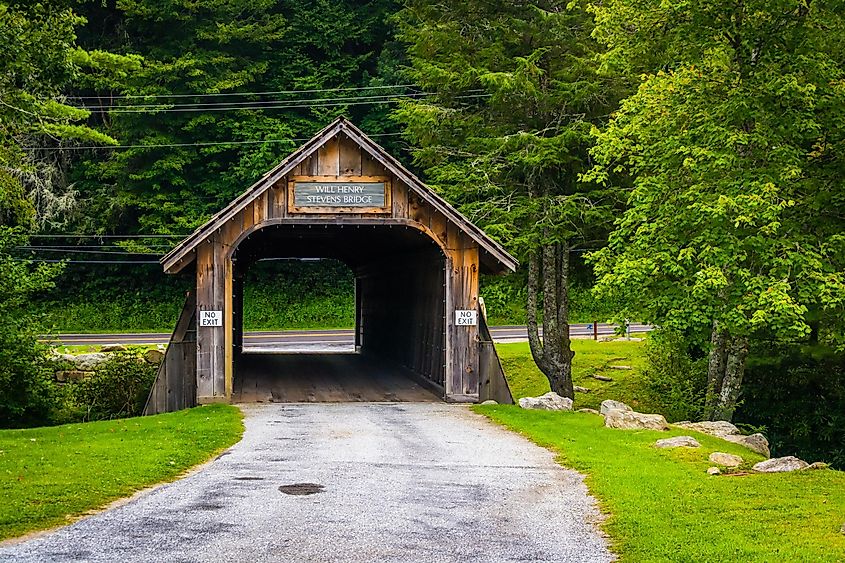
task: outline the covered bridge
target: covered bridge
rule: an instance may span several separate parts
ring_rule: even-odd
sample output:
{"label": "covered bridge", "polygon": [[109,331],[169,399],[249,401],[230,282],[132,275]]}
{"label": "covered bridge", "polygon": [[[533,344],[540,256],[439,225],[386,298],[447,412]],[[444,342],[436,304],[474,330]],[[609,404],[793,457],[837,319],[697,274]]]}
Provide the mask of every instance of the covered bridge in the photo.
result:
{"label": "covered bridge", "polygon": [[473,402],[490,398],[509,403],[510,398],[478,298],[478,272],[497,274],[516,270],[516,260],[346,119],[340,117],[289,156],[161,259],[166,273],[186,272],[196,277],[196,291],[189,294],[145,409],[146,414],[176,410],[203,403],[231,401],[238,378],[238,359],[243,349],[243,277],[247,269],[261,258],[333,258],[348,265],[355,277],[355,351],[412,375],[446,401]]}

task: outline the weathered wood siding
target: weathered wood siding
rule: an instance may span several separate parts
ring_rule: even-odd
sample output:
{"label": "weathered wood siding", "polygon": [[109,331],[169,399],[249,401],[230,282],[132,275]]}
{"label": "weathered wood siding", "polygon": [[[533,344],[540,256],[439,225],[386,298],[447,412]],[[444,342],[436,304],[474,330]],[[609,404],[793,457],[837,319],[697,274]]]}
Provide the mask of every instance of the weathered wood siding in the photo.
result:
{"label": "weathered wood siding", "polygon": [[158,370],[156,379],[152,387],[143,411],[143,415],[149,415],[175,411],[196,406],[197,402],[196,373],[197,352],[196,337],[196,296],[194,292],[189,292],[166,351],[164,359]]}

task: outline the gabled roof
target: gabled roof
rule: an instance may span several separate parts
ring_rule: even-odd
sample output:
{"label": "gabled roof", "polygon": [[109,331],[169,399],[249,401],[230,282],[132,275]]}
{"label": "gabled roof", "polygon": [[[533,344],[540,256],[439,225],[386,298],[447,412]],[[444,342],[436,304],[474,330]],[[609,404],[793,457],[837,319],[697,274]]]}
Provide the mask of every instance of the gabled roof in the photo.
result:
{"label": "gabled roof", "polygon": [[435,209],[441,213],[480,246],[481,251],[488,254],[506,270],[515,271],[519,262],[498,243],[492,239],[427,186],[358,128],[343,117],[339,117],[268,172],[249,188],[180,243],[160,260],[165,271],[179,270],[175,267],[212,233],[256,199],[313,154],[330,139],[342,132],[354,141],[377,161]]}

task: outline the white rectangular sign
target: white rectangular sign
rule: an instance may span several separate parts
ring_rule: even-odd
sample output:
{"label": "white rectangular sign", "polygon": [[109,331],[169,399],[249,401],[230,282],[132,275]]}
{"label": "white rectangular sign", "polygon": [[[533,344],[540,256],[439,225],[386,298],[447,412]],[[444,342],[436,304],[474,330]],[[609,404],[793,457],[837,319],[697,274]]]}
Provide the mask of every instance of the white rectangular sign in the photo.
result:
{"label": "white rectangular sign", "polygon": [[477,310],[455,310],[455,324],[458,326],[477,326]]}
{"label": "white rectangular sign", "polygon": [[199,313],[199,325],[205,327],[212,327],[223,326],[223,318],[222,311],[209,311],[201,310]]}

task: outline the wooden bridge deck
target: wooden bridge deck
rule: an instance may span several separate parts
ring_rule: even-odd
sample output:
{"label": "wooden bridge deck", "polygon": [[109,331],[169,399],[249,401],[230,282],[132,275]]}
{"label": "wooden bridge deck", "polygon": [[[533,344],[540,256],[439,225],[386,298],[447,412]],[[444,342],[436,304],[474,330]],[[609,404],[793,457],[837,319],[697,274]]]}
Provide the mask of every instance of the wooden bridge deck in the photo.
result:
{"label": "wooden bridge deck", "polygon": [[430,402],[441,400],[433,392],[417,383],[407,371],[369,356],[353,353],[291,353],[283,354],[261,353],[244,353],[238,359],[235,366],[234,386],[232,400],[237,403],[276,402]]}

